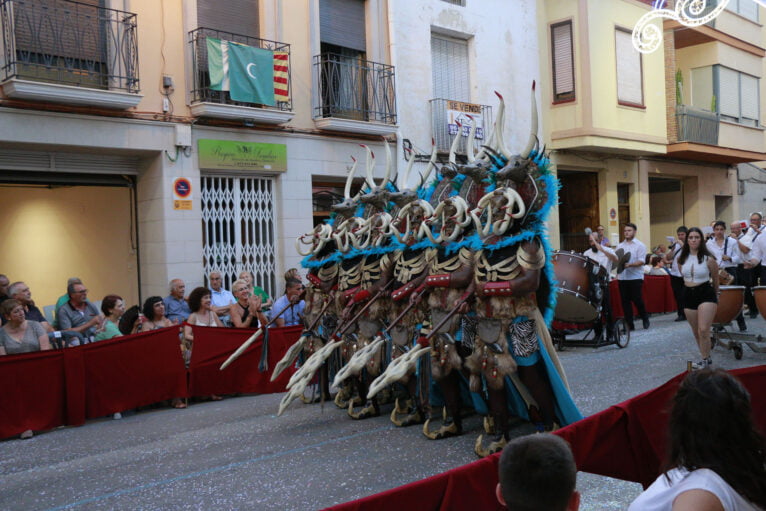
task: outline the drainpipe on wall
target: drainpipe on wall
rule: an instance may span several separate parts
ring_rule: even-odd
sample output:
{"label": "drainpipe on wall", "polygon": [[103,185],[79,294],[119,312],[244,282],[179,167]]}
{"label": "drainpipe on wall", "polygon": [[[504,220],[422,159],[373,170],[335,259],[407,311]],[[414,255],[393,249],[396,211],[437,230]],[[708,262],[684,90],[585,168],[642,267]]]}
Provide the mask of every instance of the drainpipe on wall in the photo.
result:
{"label": "drainpipe on wall", "polygon": [[[394,29],[395,23],[394,24],[393,0],[387,0],[386,4],[387,12],[388,40],[388,47],[390,64],[395,66],[398,62],[396,58],[396,49]],[[402,134],[399,128],[396,132],[396,145],[395,156],[397,176],[399,169],[399,155],[404,154]],[[395,81],[395,98],[399,98],[398,83]],[[395,107],[397,114],[397,123],[401,126],[398,110],[398,103]],[[404,183],[405,188],[409,183]]]}

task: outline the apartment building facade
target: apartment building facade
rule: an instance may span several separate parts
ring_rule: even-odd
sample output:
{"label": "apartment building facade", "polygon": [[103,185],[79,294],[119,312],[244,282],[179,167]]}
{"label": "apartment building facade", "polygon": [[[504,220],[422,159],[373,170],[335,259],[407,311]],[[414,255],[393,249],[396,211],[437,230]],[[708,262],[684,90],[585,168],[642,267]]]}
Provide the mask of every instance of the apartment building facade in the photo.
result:
{"label": "apartment building facade", "polygon": [[560,247],[582,251],[587,243],[582,229],[603,223],[613,244],[622,238],[621,228],[627,221],[639,225],[638,237],[652,247],[665,242],[678,225],[707,225],[716,218],[731,221],[748,214],[738,164],[766,160],[766,139],[761,125],[765,35],[760,20],[761,10],[753,0],[734,0],[711,24],[690,28],[669,20],[655,22],[664,37],[660,49],[644,55],[632,48],[631,33],[639,18],[653,7],[654,2],[633,0],[595,0],[539,2],[540,36],[543,81],[546,86],[546,141],[563,187],[559,212]]}
{"label": "apartment building facade", "polygon": [[[295,0],[82,0],[0,0],[0,27],[3,33],[0,72],[0,208],[5,219],[0,238],[20,249],[6,252],[0,272],[29,283],[39,304],[54,303],[69,276],[81,276],[94,299],[115,291],[132,303],[151,295],[165,295],[170,278],[184,278],[188,289],[206,284],[206,274],[213,269],[222,270],[227,288],[242,269],[255,272],[256,282],[273,295],[282,294],[281,274],[301,261],[293,246],[295,238],[326,218],[330,204],[339,197],[353,157],[364,160],[364,143],[375,152],[374,174],[379,179],[386,169],[382,138],[391,140],[394,172],[407,164],[405,153],[416,158],[412,180],[425,168],[433,137],[443,153],[457,131],[454,120],[469,111],[488,130],[499,91],[506,99],[508,146],[517,147],[527,138],[530,120],[529,87],[539,74],[536,3],[531,1],[511,6],[501,0]],[[270,82],[266,89],[242,91],[236,72],[259,76],[265,61]],[[238,52],[251,52],[253,67],[240,64]]]}

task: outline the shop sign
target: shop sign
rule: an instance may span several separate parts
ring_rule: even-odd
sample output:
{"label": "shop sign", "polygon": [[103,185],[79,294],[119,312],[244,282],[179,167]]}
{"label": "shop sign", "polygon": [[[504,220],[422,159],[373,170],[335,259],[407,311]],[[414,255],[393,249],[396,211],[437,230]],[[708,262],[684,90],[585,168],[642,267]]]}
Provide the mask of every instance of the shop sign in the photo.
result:
{"label": "shop sign", "polygon": [[484,133],[482,107],[481,105],[473,104],[449,100],[447,103],[447,113],[448,131],[450,135],[454,135],[458,133],[458,122],[461,126],[461,135],[468,138],[473,122],[477,123],[475,138],[482,141]]}
{"label": "shop sign", "polygon": [[285,172],[287,167],[286,145],[282,144],[256,143],[225,140],[198,139],[198,148],[199,168],[204,169],[216,169],[252,171]]}

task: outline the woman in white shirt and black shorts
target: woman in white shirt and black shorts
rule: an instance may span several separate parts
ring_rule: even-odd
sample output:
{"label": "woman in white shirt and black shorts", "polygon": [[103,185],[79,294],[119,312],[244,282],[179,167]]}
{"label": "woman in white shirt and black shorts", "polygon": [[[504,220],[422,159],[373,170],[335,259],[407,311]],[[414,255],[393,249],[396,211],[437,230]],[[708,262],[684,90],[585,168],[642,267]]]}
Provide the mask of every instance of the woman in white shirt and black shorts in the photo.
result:
{"label": "woman in white shirt and black shorts", "polygon": [[713,364],[710,356],[711,348],[711,329],[713,320],[717,310],[717,305],[719,293],[718,268],[715,257],[711,255],[707,249],[702,231],[696,227],[691,227],[688,232],[685,242],[678,259],[678,263],[684,280],[683,299],[686,317],[690,325],[703,359],[693,366],[698,369],[708,367]]}

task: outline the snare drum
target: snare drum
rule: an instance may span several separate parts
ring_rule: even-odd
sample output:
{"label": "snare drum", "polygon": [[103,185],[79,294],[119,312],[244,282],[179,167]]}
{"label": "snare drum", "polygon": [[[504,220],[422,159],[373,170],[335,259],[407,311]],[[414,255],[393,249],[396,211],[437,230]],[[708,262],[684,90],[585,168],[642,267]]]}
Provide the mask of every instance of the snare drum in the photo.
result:
{"label": "snare drum", "polygon": [[574,252],[560,251],[555,251],[552,257],[556,279],[559,287],[555,315],[556,319],[566,322],[582,323],[593,321],[598,318],[600,311],[601,281],[606,273],[605,269],[590,259]]}
{"label": "snare drum", "polygon": [[714,318],[713,323],[727,324],[736,318],[743,308],[745,286],[720,286],[719,289],[721,293],[718,299],[718,307]]}
{"label": "snare drum", "polygon": [[756,286],[751,288],[756,305],[758,310],[765,319],[766,317],[766,286]]}

